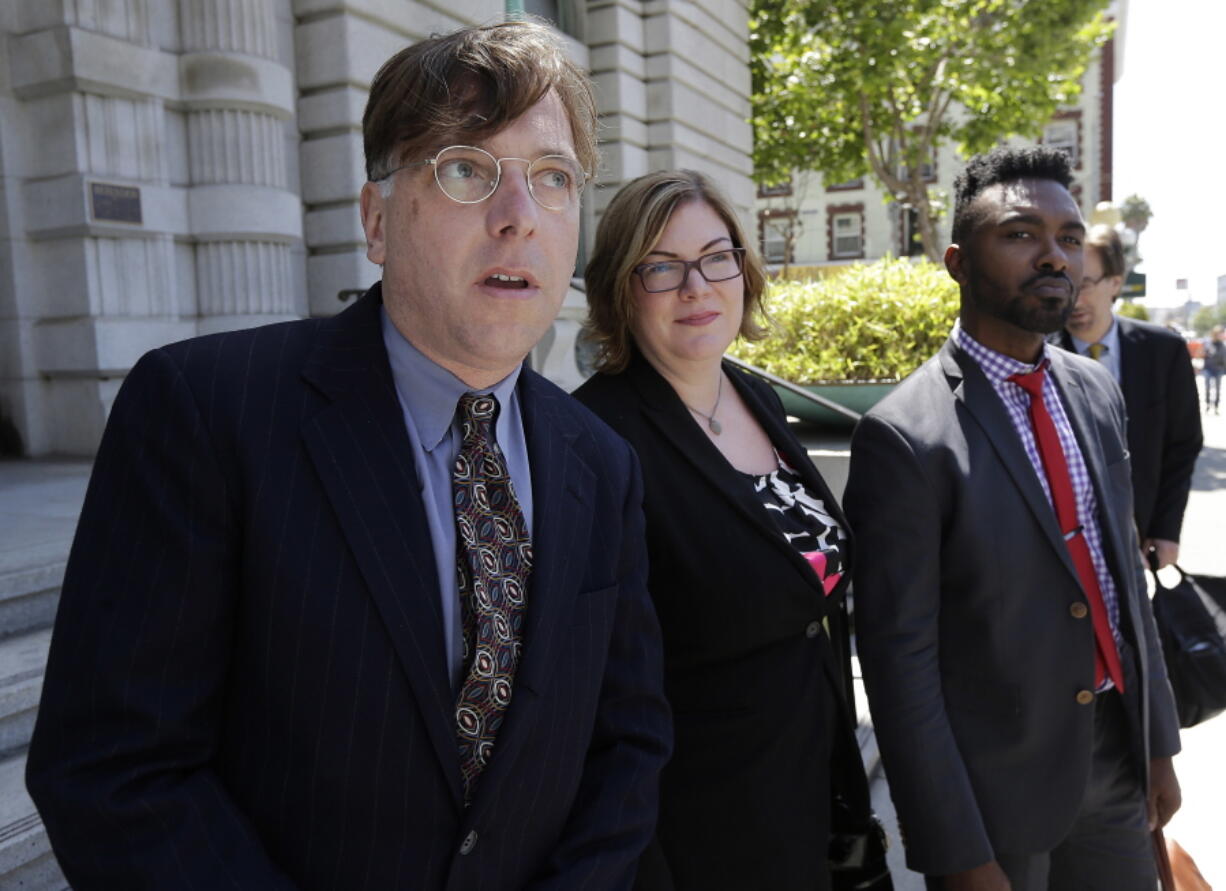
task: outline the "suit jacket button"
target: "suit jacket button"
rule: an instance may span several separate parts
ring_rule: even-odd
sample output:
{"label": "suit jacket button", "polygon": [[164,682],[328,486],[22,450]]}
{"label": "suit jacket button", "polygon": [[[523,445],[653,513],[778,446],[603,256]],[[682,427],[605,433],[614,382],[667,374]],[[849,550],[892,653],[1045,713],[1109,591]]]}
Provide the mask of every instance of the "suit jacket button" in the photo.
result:
{"label": "suit jacket button", "polygon": [[1084,619],[1088,614],[1088,608],[1086,604],[1081,602],[1075,602],[1070,605],[1069,610],[1071,617],[1078,619]]}
{"label": "suit jacket button", "polygon": [[1092,691],[1083,689],[1076,694],[1076,703],[1083,705],[1087,705],[1095,701],[1095,695]]}
{"label": "suit jacket button", "polygon": [[822,632],[822,624],[818,621],[812,621],[807,626],[805,630],[806,637],[810,639],[816,638]]}
{"label": "suit jacket button", "polygon": [[467,855],[475,848],[479,834],[474,830],[470,830],[464,838],[459,849],[459,855]]}

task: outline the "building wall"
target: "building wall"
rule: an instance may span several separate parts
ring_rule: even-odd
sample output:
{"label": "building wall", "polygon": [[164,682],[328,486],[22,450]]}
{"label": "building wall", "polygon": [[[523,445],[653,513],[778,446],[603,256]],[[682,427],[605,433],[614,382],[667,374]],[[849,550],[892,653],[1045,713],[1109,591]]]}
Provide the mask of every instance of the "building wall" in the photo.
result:
{"label": "building wall", "polygon": [[122,376],[143,352],[160,344],[199,333],[300,316],[304,312],[302,264],[289,0],[177,0],[45,0],[6,5],[0,88],[0,177],[4,196],[0,253],[0,425],[15,431],[25,454],[92,453]]}
{"label": "building wall", "polygon": [[[365,258],[357,199],[364,177],[360,124],[369,84],[380,64],[400,48],[429,34],[501,19],[501,0],[458,0],[438,5],[407,0],[21,0],[0,6],[0,420],[0,454],[92,454],[122,377],[143,352],[163,343],[207,332],[339,311],[380,274]],[[745,214],[751,213],[747,12],[744,0],[532,0],[527,9],[557,16],[569,31],[572,56],[593,72],[602,124],[603,165],[585,207],[586,243],[615,188],[634,176],[664,166],[691,166],[716,175]],[[533,352],[533,364],[566,388],[580,382],[574,339],[585,310],[581,292],[572,289],[553,328]]]}

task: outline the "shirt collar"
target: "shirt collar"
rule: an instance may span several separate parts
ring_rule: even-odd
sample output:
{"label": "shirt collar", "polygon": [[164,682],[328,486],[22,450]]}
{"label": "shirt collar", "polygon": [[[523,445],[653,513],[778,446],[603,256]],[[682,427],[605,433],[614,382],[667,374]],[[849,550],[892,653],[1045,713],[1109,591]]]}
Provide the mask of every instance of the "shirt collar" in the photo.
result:
{"label": "shirt collar", "polygon": [[1111,327],[1098,341],[1085,341],[1070,333],[1070,337],[1077,353],[1082,355],[1086,354],[1093,343],[1102,343],[1107,349],[1107,355],[1119,355],[1119,345],[1120,335],[1118,321],[1112,313]]}
{"label": "shirt collar", "polygon": [[432,361],[409,342],[390,320],[385,308],[381,307],[381,322],[383,338],[397,390],[424,450],[431,452],[442,442],[453,422],[459,398],[465,393],[493,393],[502,407],[498,424],[500,428],[514,394],[522,363],[493,387],[474,390],[449,371]]}
{"label": "shirt collar", "polygon": [[994,386],[1008,379],[1011,375],[1028,373],[1048,364],[1050,345],[1043,340],[1038,360],[1034,363],[1027,363],[1001,353],[983,345],[962,328],[959,320],[955,320],[953,331],[951,335],[957,345],[973,359]]}

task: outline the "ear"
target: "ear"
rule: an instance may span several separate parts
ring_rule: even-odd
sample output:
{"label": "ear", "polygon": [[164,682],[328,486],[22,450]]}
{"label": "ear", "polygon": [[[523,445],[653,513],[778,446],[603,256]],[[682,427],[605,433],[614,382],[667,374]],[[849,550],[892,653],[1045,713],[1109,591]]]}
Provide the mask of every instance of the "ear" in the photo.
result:
{"label": "ear", "polygon": [[948,273],[959,285],[964,285],[968,282],[965,267],[965,255],[958,244],[952,244],[947,247],[943,257],[944,263]]}
{"label": "ear", "polygon": [[1124,276],[1120,275],[1116,275],[1108,278],[1107,282],[1109,284],[1112,302],[1119,298],[1122,292],[1122,288],[1124,283]]}
{"label": "ear", "polygon": [[360,195],[360,208],[361,222],[367,244],[366,256],[373,264],[382,265],[385,261],[386,252],[385,237],[386,200],[381,194],[379,184],[368,182],[363,185]]}

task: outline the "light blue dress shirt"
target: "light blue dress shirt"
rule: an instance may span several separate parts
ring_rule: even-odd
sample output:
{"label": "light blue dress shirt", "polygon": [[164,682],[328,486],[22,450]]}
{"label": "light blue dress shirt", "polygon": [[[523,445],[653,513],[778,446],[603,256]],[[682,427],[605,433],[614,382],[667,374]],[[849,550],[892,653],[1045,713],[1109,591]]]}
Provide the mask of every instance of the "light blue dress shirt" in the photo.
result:
{"label": "light blue dress shirt", "polygon": [[507,462],[514,492],[531,536],[533,512],[531,478],[519,396],[516,386],[521,366],[491,388],[472,390],[468,385],[421,353],[395,328],[385,309],[381,309],[382,333],[411,447],[437,570],[443,620],[447,665],[453,690],[460,689],[463,645],[458,594],[456,540],[451,482],[452,467],[462,444],[462,434],[455,416],[458,400],[465,392],[492,393],[501,405],[494,434]]}
{"label": "light blue dress shirt", "polygon": [[[1104,336],[1098,341],[1104,345],[1106,349],[1098,360],[1110,370],[1117,383],[1121,381],[1120,349],[1119,326],[1113,314],[1111,326]],[[1088,351],[1093,342],[1083,341],[1070,333],[1071,339],[1078,354],[1088,357]]]}

